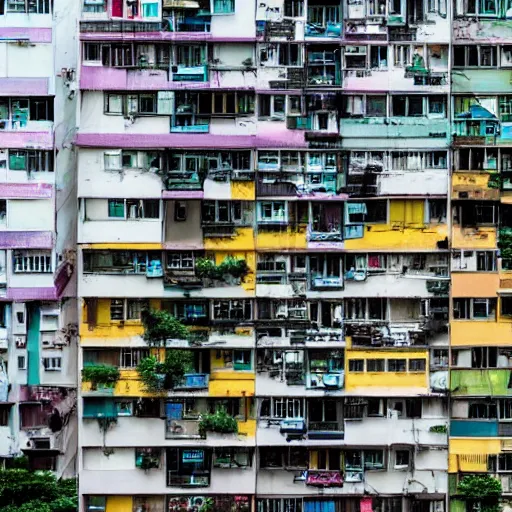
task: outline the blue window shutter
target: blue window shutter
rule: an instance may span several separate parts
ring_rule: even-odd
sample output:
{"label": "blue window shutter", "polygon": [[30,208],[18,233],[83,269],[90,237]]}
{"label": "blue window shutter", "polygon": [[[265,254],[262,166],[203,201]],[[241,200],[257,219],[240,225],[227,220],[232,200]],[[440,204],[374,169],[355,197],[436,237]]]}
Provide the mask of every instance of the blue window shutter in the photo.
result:
{"label": "blue window shutter", "polygon": [[183,404],[177,403],[167,403],[166,406],[166,413],[167,419],[180,420],[183,418]]}

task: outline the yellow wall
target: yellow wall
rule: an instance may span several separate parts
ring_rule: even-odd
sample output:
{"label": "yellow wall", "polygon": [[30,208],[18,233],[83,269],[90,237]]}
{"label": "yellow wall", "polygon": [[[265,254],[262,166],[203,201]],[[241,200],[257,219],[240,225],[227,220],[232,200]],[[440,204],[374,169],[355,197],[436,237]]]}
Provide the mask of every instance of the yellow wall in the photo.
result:
{"label": "yellow wall", "polygon": [[240,200],[253,201],[256,199],[255,186],[255,181],[231,181],[231,200]]}
{"label": "yellow wall", "polygon": [[[387,351],[375,350],[352,350],[348,349],[346,352],[345,373],[345,388],[348,392],[359,388],[363,388],[374,387],[372,388],[395,387],[428,388],[428,377],[429,359],[427,350],[406,351],[392,350]],[[348,372],[350,359],[426,359],[426,372]]]}
{"label": "yellow wall", "polygon": [[248,437],[255,437],[256,435],[257,421],[254,419],[249,419],[246,421],[238,421],[238,432],[240,435],[244,435]]}
{"label": "yellow wall", "polygon": [[458,438],[449,438],[449,465],[448,470],[451,474],[460,471],[464,471],[487,472],[487,455],[499,454],[501,450],[501,441],[498,439]]}
{"label": "yellow wall", "polygon": [[[88,338],[105,338],[105,346],[111,345],[108,339],[114,339],[119,338],[124,339],[139,336],[143,334],[143,327],[141,321],[137,320],[128,320],[123,323],[119,321],[111,321],[110,316],[110,299],[98,299],[97,304],[97,325],[91,330],[86,322],[87,316],[87,307],[84,300],[82,304],[82,321],[80,328],[81,344],[86,344]],[[150,307],[156,309],[161,309],[161,301],[158,299],[150,299]]]}
{"label": "yellow wall", "polygon": [[451,320],[450,329],[451,334],[450,341],[452,346],[512,346],[512,325],[511,321],[500,321],[502,322],[488,321]]}
{"label": "yellow wall", "polygon": [[451,291],[452,297],[466,298],[476,298],[480,297],[485,298],[495,297],[499,284],[499,274],[490,272],[453,272],[451,275]]}
{"label": "yellow wall", "polygon": [[256,239],[256,249],[275,250],[284,250],[307,249],[306,228],[304,227],[296,231],[291,231],[290,229],[279,231],[271,231],[258,233]]}
{"label": "yellow wall", "polygon": [[367,250],[396,250],[398,249],[437,250],[437,242],[444,240],[448,235],[448,230],[447,225],[443,224],[437,225],[427,225],[422,228],[420,227],[415,228],[410,226],[403,228],[394,229],[392,224],[366,224],[364,230],[364,238],[347,240],[344,242],[345,249],[362,251]]}
{"label": "yellow wall", "polygon": [[488,187],[488,184],[491,174],[483,172],[458,171],[452,174],[452,199],[459,199],[459,192],[469,192],[469,196],[476,199],[477,197],[471,194],[477,192],[478,194],[478,200],[479,199],[496,200],[499,198],[500,193],[499,189],[493,189]]}
{"label": "yellow wall", "polygon": [[106,508],[106,512],[131,512],[133,508],[132,496],[107,496]]}
{"label": "yellow wall", "polygon": [[237,228],[235,236],[232,237],[204,238],[204,246],[205,250],[242,251],[250,251],[254,250],[254,232],[252,228],[245,227],[243,228]]}
{"label": "yellow wall", "polygon": [[466,228],[462,228],[458,225],[454,225],[452,231],[452,237],[451,242],[452,248],[483,249],[496,249],[496,228],[492,227]]}
{"label": "yellow wall", "polygon": [[[148,393],[143,389],[143,385],[139,378],[138,372],[135,370],[120,370],[121,376],[115,386],[113,396],[126,397],[137,397],[141,396],[145,397],[154,396],[158,396],[158,393]],[[82,382],[82,391],[86,392],[90,391],[90,382]]]}

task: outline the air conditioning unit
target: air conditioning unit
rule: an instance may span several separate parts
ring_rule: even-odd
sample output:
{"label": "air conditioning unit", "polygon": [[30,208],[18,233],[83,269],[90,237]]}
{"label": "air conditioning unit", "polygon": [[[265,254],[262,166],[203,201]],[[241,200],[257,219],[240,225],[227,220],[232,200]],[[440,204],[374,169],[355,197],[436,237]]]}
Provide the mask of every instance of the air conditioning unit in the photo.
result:
{"label": "air conditioning unit", "polygon": [[23,336],[17,336],[14,338],[15,342],[16,348],[21,349],[27,348],[26,347],[26,338]]}
{"label": "air conditioning unit", "polygon": [[54,342],[53,340],[45,339],[47,340],[42,340],[42,348],[45,349],[54,348]]}

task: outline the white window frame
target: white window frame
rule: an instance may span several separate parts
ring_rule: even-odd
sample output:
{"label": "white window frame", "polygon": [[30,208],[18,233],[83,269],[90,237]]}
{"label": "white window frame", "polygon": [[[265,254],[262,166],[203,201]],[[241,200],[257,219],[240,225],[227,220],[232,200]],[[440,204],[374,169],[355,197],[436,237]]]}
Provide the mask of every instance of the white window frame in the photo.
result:
{"label": "white window frame", "polygon": [[38,273],[45,274],[51,274],[53,271],[53,256],[51,251],[23,250],[13,250],[13,272],[16,274]]}
{"label": "white window frame", "polygon": [[43,365],[45,371],[62,371],[62,358],[60,357],[46,357],[42,359]]}
{"label": "white window frame", "polygon": [[[128,318],[129,308],[129,302],[140,302],[141,306],[141,311],[144,307],[145,299],[111,299],[109,308],[110,318],[110,322],[121,322],[128,321],[135,322],[139,322],[142,320],[139,318]],[[122,318],[112,318],[111,312],[113,306],[119,309],[122,306]]]}
{"label": "white window frame", "polygon": [[[168,252],[166,256],[166,268],[172,270],[194,270],[195,266],[195,254],[191,251],[178,251],[176,252]],[[173,264],[172,260],[173,258],[179,260],[178,264]],[[185,266],[185,262],[187,263]]]}
{"label": "white window frame", "polygon": [[[258,223],[281,223],[285,224],[288,223],[288,203],[285,201],[271,201],[258,201],[257,205],[258,219]],[[268,208],[266,207],[270,207],[271,211],[271,217],[264,216],[264,208]]]}

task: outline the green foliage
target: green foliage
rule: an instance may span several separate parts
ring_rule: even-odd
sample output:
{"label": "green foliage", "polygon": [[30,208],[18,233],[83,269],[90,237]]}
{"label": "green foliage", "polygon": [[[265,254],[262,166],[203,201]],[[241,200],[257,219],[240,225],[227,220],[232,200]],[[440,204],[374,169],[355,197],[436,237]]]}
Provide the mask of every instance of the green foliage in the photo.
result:
{"label": "green foliage", "polygon": [[152,456],[148,454],[144,454],[140,462],[139,468],[145,471],[147,471],[151,469],[158,469],[160,465],[160,461],[159,457]]}
{"label": "green foliage", "polygon": [[238,433],[238,425],[236,419],[229,415],[223,408],[219,408],[214,414],[206,414],[202,416],[198,426],[200,435],[204,436],[207,432],[226,433]]}
{"label": "green foliage", "polygon": [[512,228],[505,228],[507,227],[499,229],[498,247],[500,250],[500,255],[502,259],[504,269],[510,269],[512,266]]}
{"label": "green foliage", "polygon": [[82,370],[82,382],[90,382],[93,389],[99,384],[113,387],[120,377],[120,371],[116,366],[100,364],[98,365],[91,365],[85,366]]}
{"label": "green foliage", "polygon": [[166,350],[166,356],[164,362],[159,362],[155,356],[150,356],[141,360],[137,368],[140,378],[143,383],[146,390],[150,392],[159,392],[172,389],[182,381],[184,374],[192,368],[193,362],[193,355],[190,351],[175,349]]}
{"label": "green foliage", "polygon": [[167,339],[188,339],[188,329],[166,310],[151,310],[142,312],[142,320],[145,331],[143,337],[147,344],[153,346],[164,346]]}
{"label": "green foliage", "polygon": [[502,493],[502,486],[500,481],[487,474],[482,475],[468,475],[463,477],[459,483],[457,489],[457,493],[471,499],[488,500],[492,499],[494,500],[499,499]]}
{"label": "green foliage", "polygon": [[213,512],[214,510],[214,502],[213,498],[207,498],[206,497],[203,503],[199,509],[199,512]]}
{"label": "green foliage", "polygon": [[33,472],[25,469],[0,470],[0,512],[77,512],[78,508],[77,487],[75,479],[58,481],[52,472],[46,471]]}
{"label": "green foliage", "polygon": [[223,262],[217,265],[211,260],[207,258],[197,258],[195,265],[195,273],[200,278],[206,278],[220,280],[225,279],[227,275],[236,278],[242,279],[248,274],[249,270],[247,262],[243,259],[239,259],[231,257],[226,257]]}
{"label": "green foliage", "polygon": [[434,433],[446,434],[447,432],[447,426],[445,425],[437,425],[430,427],[429,432]]}
{"label": "green foliage", "polygon": [[28,457],[24,455],[20,456],[14,457],[10,459],[6,459],[6,465],[7,469],[29,469],[29,464]]}
{"label": "green foliage", "polygon": [[500,189],[501,187],[501,176],[496,172],[492,172],[494,173],[490,173],[488,182],[487,186],[491,189]]}

